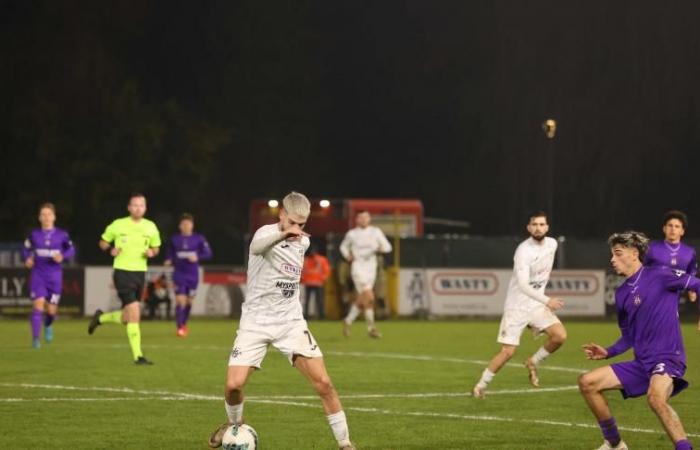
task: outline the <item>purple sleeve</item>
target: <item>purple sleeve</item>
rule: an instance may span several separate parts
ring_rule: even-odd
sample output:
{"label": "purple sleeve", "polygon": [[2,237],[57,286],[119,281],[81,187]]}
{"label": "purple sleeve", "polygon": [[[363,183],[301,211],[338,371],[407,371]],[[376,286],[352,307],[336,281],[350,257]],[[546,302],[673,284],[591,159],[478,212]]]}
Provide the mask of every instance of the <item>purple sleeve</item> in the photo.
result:
{"label": "purple sleeve", "polygon": [[207,240],[202,235],[199,248],[198,255],[198,259],[201,260],[209,260],[212,256],[212,251]]}
{"label": "purple sleeve", "polygon": [[25,239],[22,249],[23,260],[25,261],[32,255],[33,251],[33,244],[31,239],[31,235]]}
{"label": "purple sleeve", "polygon": [[62,244],[62,249],[63,247],[62,254],[64,259],[72,259],[75,255],[75,248],[70,237],[66,231]]}
{"label": "purple sleeve", "polygon": [[695,292],[700,292],[700,279],[699,279],[680,270],[666,269],[663,280],[666,288],[671,291],[691,290]]}
{"label": "purple sleeve", "polygon": [[174,249],[174,239],[172,236],[168,241],[166,248],[165,260],[170,260],[171,262],[173,261]]}
{"label": "purple sleeve", "polygon": [[686,273],[690,275],[695,276],[697,272],[698,267],[697,260],[696,252],[694,251],[693,250],[691,259],[686,270]]}
{"label": "purple sleeve", "polygon": [[623,329],[621,337],[612,345],[606,349],[608,353],[607,359],[612,358],[623,353],[627,351],[631,346],[629,342],[624,335],[625,333]]}

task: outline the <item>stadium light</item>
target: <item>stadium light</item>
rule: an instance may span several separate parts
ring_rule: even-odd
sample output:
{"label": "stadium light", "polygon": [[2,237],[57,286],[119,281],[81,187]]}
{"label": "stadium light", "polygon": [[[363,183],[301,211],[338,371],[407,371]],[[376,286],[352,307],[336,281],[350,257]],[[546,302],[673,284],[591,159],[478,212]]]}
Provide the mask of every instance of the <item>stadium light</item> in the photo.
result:
{"label": "stadium light", "polygon": [[324,199],[320,201],[319,204],[321,208],[328,208],[330,205],[330,201],[326,199]]}
{"label": "stadium light", "polygon": [[279,206],[279,202],[276,200],[274,199],[272,199],[268,201],[268,206],[271,208],[276,208]]}

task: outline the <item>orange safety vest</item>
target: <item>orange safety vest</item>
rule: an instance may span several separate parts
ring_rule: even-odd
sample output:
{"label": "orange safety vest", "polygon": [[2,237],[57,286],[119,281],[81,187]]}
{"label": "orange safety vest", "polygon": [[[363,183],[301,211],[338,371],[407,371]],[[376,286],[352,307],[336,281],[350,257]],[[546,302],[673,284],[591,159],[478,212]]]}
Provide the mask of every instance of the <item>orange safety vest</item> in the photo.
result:
{"label": "orange safety vest", "polygon": [[318,254],[313,255],[306,255],[304,259],[304,264],[301,279],[302,284],[313,286],[322,286],[330,274],[330,268],[328,260],[325,256]]}

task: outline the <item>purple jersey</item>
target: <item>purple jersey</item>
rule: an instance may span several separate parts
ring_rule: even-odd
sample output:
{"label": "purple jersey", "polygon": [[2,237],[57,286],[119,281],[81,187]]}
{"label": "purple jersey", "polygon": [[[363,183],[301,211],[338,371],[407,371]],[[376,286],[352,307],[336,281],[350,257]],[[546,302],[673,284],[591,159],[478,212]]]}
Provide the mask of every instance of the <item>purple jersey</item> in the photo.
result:
{"label": "purple jersey", "polygon": [[25,261],[32,255],[34,259],[34,265],[32,269],[32,276],[51,277],[56,277],[60,278],[62,274],[62,267],[61,263],[57,263],[53,258],[55,254],[62,254],[64,259],[68,259],[74,256],[75,250],[67,231],[59,228],[54,228],[47,230],[39,228],[32,231],[25,241],[23,251],[23,256]]}
{"label": "purple jersey", "polygon": [[700,288],[700,279],[686,274],[680,269],[675,270],[665,267],[651,267],[643,266],[623,283],[615,292],[615,302],[618,322],[621,332],[621,338],[608,349],[608,357],[611,358],[633,347],[636,360],[644,364],[652,364],[660,360],[673,360],[685,363],[685,353],[678,316],[679,292],[686,289],[698,292]]}
{"label": "purple jersey", "polygon": [[206,260],[211,258],[212,252],[205,237],[198,233],[193,233],[188,236],[180,234],[173,235],[168,243],[166,251],[166,260],[170,260],[173,264],[175,270],[174,277],[178,277],[183,276],[189,278],[198,278],[199,262],[190,262],[189,257],[196,256],[198,261]]}
{"label": "purple jersey", "polygon": [[695,275],[698,269],[695,249],[681,242],[673,244],[664,240],[656,240],[649,243],[649,248],[644,260],[644,265],[649,266],[664,266],[680,270],[691,275]]}

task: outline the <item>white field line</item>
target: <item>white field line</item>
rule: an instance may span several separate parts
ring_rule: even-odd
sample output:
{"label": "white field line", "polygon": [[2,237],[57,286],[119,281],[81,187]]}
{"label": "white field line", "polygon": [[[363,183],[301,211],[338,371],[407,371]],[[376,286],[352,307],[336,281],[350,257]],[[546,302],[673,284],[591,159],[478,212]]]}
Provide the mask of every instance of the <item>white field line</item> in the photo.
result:
{"label": "white field line", "polygon": [[[108,400],[117,401],[161,400],[165,401],[192,400],[221,401],[221,396],[206,395],[160,391],[138,390],[127,388],[95,387],[85,387],[23,383],[19,384],[5,383],[0,383],[0,386],[27,388],[38,388],[62,390],[132,393],[144,395],[149,397],[92,398],[62,398],[28,399],[20,398],[0,399],[0,401],[12,402],[35,401],[68,401],[99,402]],[[586,423],[581,423],[543,419],[522,419],[499,416],[479,415],[466,415],[451,413],[442,413],[418,411],[399,411],[375,408],[359,407],[345,407],[344,410],[397,416],[427,417],[475,421],[486,421],[519,423],[580,428],[597,429],[597,425]],[[292,406],[320,409],[319,402],[310,403],[270,398],[257,397],[247,397],[246,401],[253,403]],[[620,426],[620,431],[651,434],[665,434],[660,430]],[[699,433],[687,433],[691,437],[700,437]]]}
{"label": "white field line", "polygon": [[[0,383],[0,386],[38,389],[83,391],[125,393],[145,395],[156,395],[177,397],[182,400],[190,399],[201,400],[210,400],[219,399],[221,397],[165,391],[137,390],[126,388],[98,387],[85,387],[58,385],[21,383],[17,384],[9,383]],[[432,393],[400,393],[378,394],[353,394],[341,395],[341,399],[371,399],[394,398],[439,398],[462,397],[472,397],[472,392],[436,392]],[[499,390],[488,390],[487,395],[533,394],[575,390],[578,386],[562,386],[560,387]],[[267,396],[247,396],[246,400],[318,400],[318,395],[269,395]]]}
{"label": "white field line", "polygon": [[[487,365],[490,361],[465,359],[452,357],[438,357],[426,355],[412,355],[396,353],[366,352],[323,351],[328,355],[340,356],[363,357],[423,361],[460,363],[464,364]],[[558,366],[545,365],[537,367],[541,370],[547,370],[576,373],[583,373],[587,370]],[[523,368],[524,364],[508,363],[507,366]]]}
{"label": "white field line", "polygon": [[[391,359],[434,362],[445,362],[463,364],[471,364],[483,366],[488,365],[490,361],[469,359],[453,357],[439,357],[427,355],[417,355],[397,353],[371,352],[362,352],[323,350],[324,354],[336,356],[368,358]],[[143,348],[148,349],[191,350],[205,350],[230,351],[230,347],[208,346],[192,346],[182,347],[159,345],[144,345]],[[588,371],[585,369],[549,365],[545,364],[539,365],[537,369],[544,370],[575,373],[579,374]],[[127,344],[121,345],[117,344],[97,345],[88,345],[85,347],[104,348],[127,348]],[[507,363],[506,366],[512,367],[523,368],[525,365],[518,363]]]}

